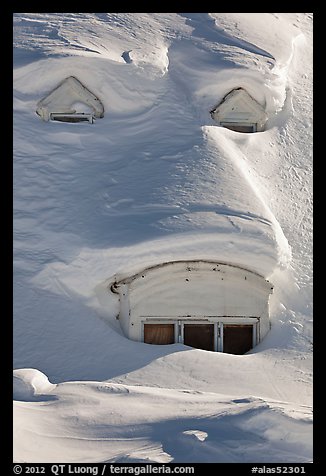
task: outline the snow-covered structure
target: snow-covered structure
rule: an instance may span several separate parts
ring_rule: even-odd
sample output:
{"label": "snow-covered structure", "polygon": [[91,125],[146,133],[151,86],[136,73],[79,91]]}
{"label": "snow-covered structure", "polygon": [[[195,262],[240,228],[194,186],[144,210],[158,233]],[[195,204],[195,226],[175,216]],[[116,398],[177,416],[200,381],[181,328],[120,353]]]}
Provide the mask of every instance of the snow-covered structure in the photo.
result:
{"label": "snow-covered structure", "polygon": [[210,261],[200,260],[196,261],[173,261],[150,267],[130,277],[113,283],[110,290],[120,295],[120,308],[119,319],[124,333],[131,339],[151,344],[164,344],[181,343],[200,349],[238,354],[243,354],[259,343],[269,330],[269,297],[273,289],[271,283],[258,274],[238,266]]}
{"label": "snow-covered structure", "polygon": [[[27,13],[13,14],[13,369],[13,459],[14,463],[79,462],[90,463],[105,461],[123,465],[148,463],[157,465],[205,463],[301,463],[305,469],[313,460],[312,440],[312,337],[313,323],[312,276],[313,174],[312,145],[313,13]],[[92,127],[88,123],[44,122],[35,112],[38,101],[71,75],[80,79],[104,104],[105,116]],[[242,85],[269,113],[264,133],[243,134],[220,127],[208,113],[230,91]],[[260,343],[245,355],[233,355],[230,336],[249,342],[251,337]],[[140,341],[172,340],[181,342],[169,345],[150,345]],[[79,114],[94,110],[77,96]],[[272,328],[262,341],[268,322],[268,306]],[[217,353],[192,347],[212,348],[212,334]],[[67,110],[72,91],[67,82]],[[60,111],[44,104],[43,112]]]}
{"label": "snow-covered structure", "polygon": [[241,88],[231,90],[214,109],[210,112],[212,117],[219,125],[238,132],[257,132],[263,130],[268,117],[264,109],[247,91]]}
{"label": "snow-covered structure", "polygon": [[36,112],[44,121],[55,120],[65,122],[79,122],[86,121],[93,123],[94,118],[102,118],[104,115],[104,107],[99,98],[88,89],[74,76],[70,76],[65,79],[53,90],[44,98],[38,102]]}

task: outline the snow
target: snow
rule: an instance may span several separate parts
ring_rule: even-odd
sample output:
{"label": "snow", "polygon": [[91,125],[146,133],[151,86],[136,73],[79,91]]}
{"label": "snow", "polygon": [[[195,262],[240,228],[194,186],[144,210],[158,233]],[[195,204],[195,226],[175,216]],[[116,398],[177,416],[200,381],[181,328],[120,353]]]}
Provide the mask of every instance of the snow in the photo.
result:
{"label": "snow", "polygon": [[[14,462],[312,462],[312,14],[302,13],[14,13]],[[180,344],[154,346],[126,339],[115,316],[119,312],[116,296],[108,294],[105,286],[117,276],[124,278],[158,263],[187,259],[210,259],[246,267],[273,282],[274,290],[270,303],[272,329],[259,345],[243,356],[197,350]],[[36,113],[37,103],[68,76],[75,76],[104,103],[104,117],[93,124],[44,122]],[[244,87],[266,110],[269,117],[265,131],[246,135],[215,126],[209,112],[234,87]]]}

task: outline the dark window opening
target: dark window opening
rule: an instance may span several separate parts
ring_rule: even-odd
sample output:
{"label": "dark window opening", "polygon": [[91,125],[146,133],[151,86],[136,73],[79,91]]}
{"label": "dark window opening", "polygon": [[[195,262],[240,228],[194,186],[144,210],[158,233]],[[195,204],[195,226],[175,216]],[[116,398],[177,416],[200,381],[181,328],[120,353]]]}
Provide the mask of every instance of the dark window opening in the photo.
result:
{"label": "dark window opening", "polygon": [[66,122],[72,123],[85,122],[93,123],[93,116],[92,114],[84,113],[64,114],[66,113],[51,113],[49,118],[53,121]]}
{"label": "dark window opening", "polygon": [[234,354],[241,355],[247,352],[252,349],[253,345],[253,325],[235,325],[223,324],[223,352],[228,353]]}
{"label": "dark window opening", "polygon": [[184,324],[184,344],[198,349],[206,350],[210,351],[214,351],[214,324]]}
{"label": "dark window opening", "polygon": [[235,123],[221,122],[220,124],[221,126],[237,132],[248,133],[252,133],[256,132],[257,128],[256,124],[239,124]]}

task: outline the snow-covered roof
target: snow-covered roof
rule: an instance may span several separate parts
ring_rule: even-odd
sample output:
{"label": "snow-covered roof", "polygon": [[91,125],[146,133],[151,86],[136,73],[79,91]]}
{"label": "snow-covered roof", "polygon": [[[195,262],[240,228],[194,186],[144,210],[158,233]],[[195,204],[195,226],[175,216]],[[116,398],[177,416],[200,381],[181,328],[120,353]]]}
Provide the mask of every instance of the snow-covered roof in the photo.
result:
{"label": "snow-covered roof", "polygon": [[267,120],[268,117],[263,107],[243,88],[239,87],[229,92],[222,100],[211,112],[212,118],[220,123],[226,122],[241,123],[248,123],[257,124],[260,130]]}
{"label": "snow-covered roof", "polygon": [[51,118],[51,114],[64,114],[71,115],[77,113],[77,107],[79,110],[79,114],[87,113],[91,112],[96,118],[102,118],[104,115],[104,107],[100,99],[87,88],[74,76],[71,76],[66,78],[54,89],[45,97],[38,102],[36,112],[43,120],[47,121]]}

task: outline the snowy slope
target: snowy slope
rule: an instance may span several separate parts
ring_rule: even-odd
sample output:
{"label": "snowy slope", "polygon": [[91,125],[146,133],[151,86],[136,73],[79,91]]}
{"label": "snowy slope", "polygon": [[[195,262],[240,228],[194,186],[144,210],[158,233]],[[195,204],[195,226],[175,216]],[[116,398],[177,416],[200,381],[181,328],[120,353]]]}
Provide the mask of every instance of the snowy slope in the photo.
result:
{"label": "snowy slope", "polygon": [[[113,461],[200,462],[311,461],[312,327],[312,14],[297,13],[268,14],[136,13],[18,13],[14,15],[14,396],[14,461]],[[272,329],[263,342],[246,355],[240,356],[201,351],[178,344],[159,347],[130,341],[123,336],[115,317],[119,309],[116,297],[104,293],[104,285],[116,276],[127,276],[147,266],[170,260],[200,258],[221,261],[249,267],[271,281],[275,290],[271,302]],[[69,75],[77,76],[104,103],[105,115],[94,124],[43,123],[35,113],[37,102]],[[241,86],[266,107],[269,117],[266,131],[255,134],[241,134],[215,126],[208,112],[230,89]]]}

